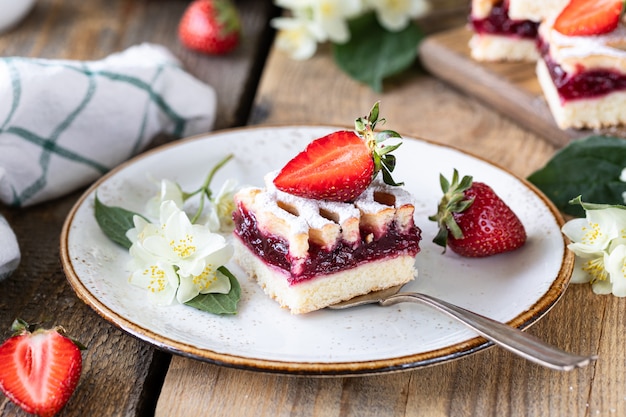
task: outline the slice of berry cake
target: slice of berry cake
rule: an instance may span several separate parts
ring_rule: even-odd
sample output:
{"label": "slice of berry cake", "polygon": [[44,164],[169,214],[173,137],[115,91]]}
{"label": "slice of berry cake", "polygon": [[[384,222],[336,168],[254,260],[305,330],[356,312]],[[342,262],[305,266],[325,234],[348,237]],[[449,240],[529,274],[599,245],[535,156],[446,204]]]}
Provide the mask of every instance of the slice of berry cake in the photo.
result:
{"label": "slice of berry cake", "polygon": [[539,22],[559,12],[568,1],[566,0],[472,0],[469,21],[469,26],[473,33],[469,44],[472,57],[479,61],[524,61],[533,62],[537,60],[539,56],[536,45]]}
{"label": "slice of berry cake", "polygon": [[599,128],[620,125],[626,123],[626,27],[621,20],[623,5],[622,0],[583,0],[573,0],[554,20],[543,23],[540,28],[539,41],[541,56],[536,68],[537,76],[547,102],[557,124],[561,128]]}
{"label": "slice of berry cake", "polygon": [[[419,251],[421,232],[414,222],[413,197],[392,180],[391,174],[396,162],[389,152],[399,146],[397,134],[388,130],[375,134],[373,130],[378,118],[378,102],[366,119],[357,119],[356,132],[338,131],[313,141],[280,171],[266,174],[264,188],[250,187],[240,190],[235,196],[236,209],[233,215],[235,226],[234,237],[235,259],[245,272],[256,279],[267,294],[295,314],[307,313],[363,294],[410,282],[416,275],[415,258]],[[384,181],[377,177],[380,170]]]}
{"label": "slice of berry cake", "polygon": [[420,232],[414,224],[412,199],[404,189],[374,182],[353,204],[301,198],[279,191],[273,185],[271,176],[265,189],[249,188],[240,191],[236,196],[236,211],[234,217],[236,228],[234,243],[236,260],[248,275],[254,276],[267,294],[295,314],[310,312],[369,292],[407,283],[416,276],[415,257],[419,250]]}

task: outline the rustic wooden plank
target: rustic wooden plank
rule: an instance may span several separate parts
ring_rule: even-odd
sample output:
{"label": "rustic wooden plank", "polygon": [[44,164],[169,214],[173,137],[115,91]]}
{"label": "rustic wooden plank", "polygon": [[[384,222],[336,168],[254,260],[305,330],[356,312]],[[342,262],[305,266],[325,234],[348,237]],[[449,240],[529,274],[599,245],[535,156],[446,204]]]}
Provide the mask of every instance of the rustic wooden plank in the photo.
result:
{"label": "rustic wooden plank", "polygon": [[[66,281],[59,262],[59,236],[64,219],[81,192],[77,192],[69,196],[30,208],[18,210],[0,206],[0,210],[15,230],[22,252],[22,263],[14,275],[0,283],[0,338],[8,337],[10,324],[17,316],[32,321],[63,324],[69,332],[90,347],[84,354],[84,370],[77,390],[61,416],[136,416],[153,414],[158,393],[170,360],[170,356],[110,325],[77,298]],[[271,33],[267,22],[274,9],[272,3],[243,0],[236,2],[241,11],[245,34],[242,44],[233,54],[217,57],[202,56],[184,49],[178,42],[175,34],[178,21],[189,0],[97,0],[86,2],[78,0],[40,0],[31,14],[15,30],[0,35],[0,55],[85,60],[99,59],[138,43],[151,42],[164,45],[179,57],[188,71],[216,88],[218,103],[216,128],[232,127],[245,122]],[[0,394],[0,417],[26,415]]]}
{"label": "rustic wooden plank", "polygon": [[430,36],[421,44],[420,51],[423,64],[431,73],[461,90],[480,99],[490,106],[556,146],[564,146],[574,139],[588,136],[595,133],[626,136],[626,130],[622,128],[595,130],[584,129],[580,130],[571,129],[561,130],[554,121],[535,75],[535,63],[480,63],[471,58],[468,43],[471,33],[466,27],[460,27]]}

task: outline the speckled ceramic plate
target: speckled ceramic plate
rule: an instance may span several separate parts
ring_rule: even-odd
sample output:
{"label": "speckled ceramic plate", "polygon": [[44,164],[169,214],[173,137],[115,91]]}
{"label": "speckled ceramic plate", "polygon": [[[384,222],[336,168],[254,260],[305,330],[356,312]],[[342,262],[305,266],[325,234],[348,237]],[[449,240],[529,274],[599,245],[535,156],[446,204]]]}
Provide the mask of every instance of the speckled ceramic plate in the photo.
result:
{"label": "speckled ceramic plate", "polygon": [[[437,364],[476,352],[491,345],[472,331],[426,306],[402,304],[391,307],[366,306],[344,311],[325,310],[296,316],[281,308],[234,264],[227,266],[239,277],[243,296],[236,316],[216,316],[181,305],[162,307],[152,305],[146,299],[144,291],[129,284],[127,267],[128,253],[108,240],[99,229],[93,215],[94,193],[105,203],[143,213],[146,200],[155,192],[149,178],[168,178],[180,183],[186,191],[200,186],[209,169],[230,151],[237,155],[219,174],[214,183],[219,186],[226,178],[237,178],[241,184],[262,185],[262,177],[268,171],[278,169],[310,141],[335,129],[330,127],[257,127],[224,131],[173,143],[145,153],[112,171],[87,190],[68,216],[61,236],[61,251],[64,270],[77,295],[108,321],[129,333],[164,350],[217,364],[263,371],[315,375],[351,375],[395,371]],[[547,199],[527,182],[488,162],[455,149],[416,139],[407,138],[397,153],[398,165],[394,177],[406,183],[406,187],[417,199],[416,222],[423,232],[422,250],[415,261],[420,275],[404,289],[424,292],[516,327],[526,328],[538,320],[556,303],[567,287],[573,265],[560,230],[562,218]],[[491,185],[522,219],[529,237],[526,245],[518,251],[485,259],[463,259],[449,251],[445,254],[431,242],[437,227],[426,218],[434,212],[440,195],[438,174],[450,176],[453,168]]]}

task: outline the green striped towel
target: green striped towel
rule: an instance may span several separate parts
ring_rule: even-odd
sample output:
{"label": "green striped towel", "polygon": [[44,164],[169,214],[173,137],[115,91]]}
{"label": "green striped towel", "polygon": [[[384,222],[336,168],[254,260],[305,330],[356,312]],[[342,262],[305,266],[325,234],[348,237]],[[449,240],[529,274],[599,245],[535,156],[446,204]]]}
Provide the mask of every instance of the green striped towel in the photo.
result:
{"label": "green striped towel", "polygon": [[[23,207],[61,196],[88,184],[120,163],[143,150],[159,133],[182,137],[206,132],[213,128],[216,110],[216,96],[213,88],[198,80],[184,70],[177,59],[164,47],[151,44],[141,44],[97,61],[50,60],[15,57],[0,57],[0,202],[12,206]],[[10,275],[20,262],[20,252],[13,231],[0,214],[0,280]]]}
{"label": "green striped towel", "polygon": [[9,57],[0,59],[0,169],[0,201],[11,206],[27,206],[60,196],[91,182],[118,164],[144,149],[157,134],[164,133],[180,137],[206,132],[212,128],[215,117],[216,99],[214,90],[184,71],[174,56],[164,47],[143,43],[99,61],[66,61]]}

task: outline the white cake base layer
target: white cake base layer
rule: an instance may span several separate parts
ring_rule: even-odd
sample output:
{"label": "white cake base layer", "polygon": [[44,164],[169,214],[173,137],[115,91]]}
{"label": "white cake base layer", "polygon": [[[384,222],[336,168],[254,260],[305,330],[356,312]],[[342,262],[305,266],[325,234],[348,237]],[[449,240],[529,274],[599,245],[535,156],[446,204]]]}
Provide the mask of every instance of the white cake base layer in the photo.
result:
{"label": "white cake base layer", "polygon": [[278,302],[281,306],[290,310],[292,314],[302,314],[321,309],[356,296],[406,283],[414,279],[418,275],[415,266],[415,257],[406,255],[370,262],[351,269],[326,275],[322,275],[290,286],[285,271],[279,268],[267,264],[246,247],[236,236],[233,240],[235,252],[234,259],[249,276],[255,278],[266,294]]}
{"label": "white cake base layer", "polygon": [[535,62],[539,57],[534,39],[516,38],[498,35],[486,34],[474,34],[471,38],[469,44],[472,58],[478,61],[520,61]]}
{"label": "white cake base layer", "polygon": [[536,71],[538,79],[551,112],[560,129],[574,128],[578,129],[585,128],[599,128],[615,126],[626,124],[626,91],[618,91],[596,98],[562,101],[551,77],[544,61],[540,59],[537,64]]}

